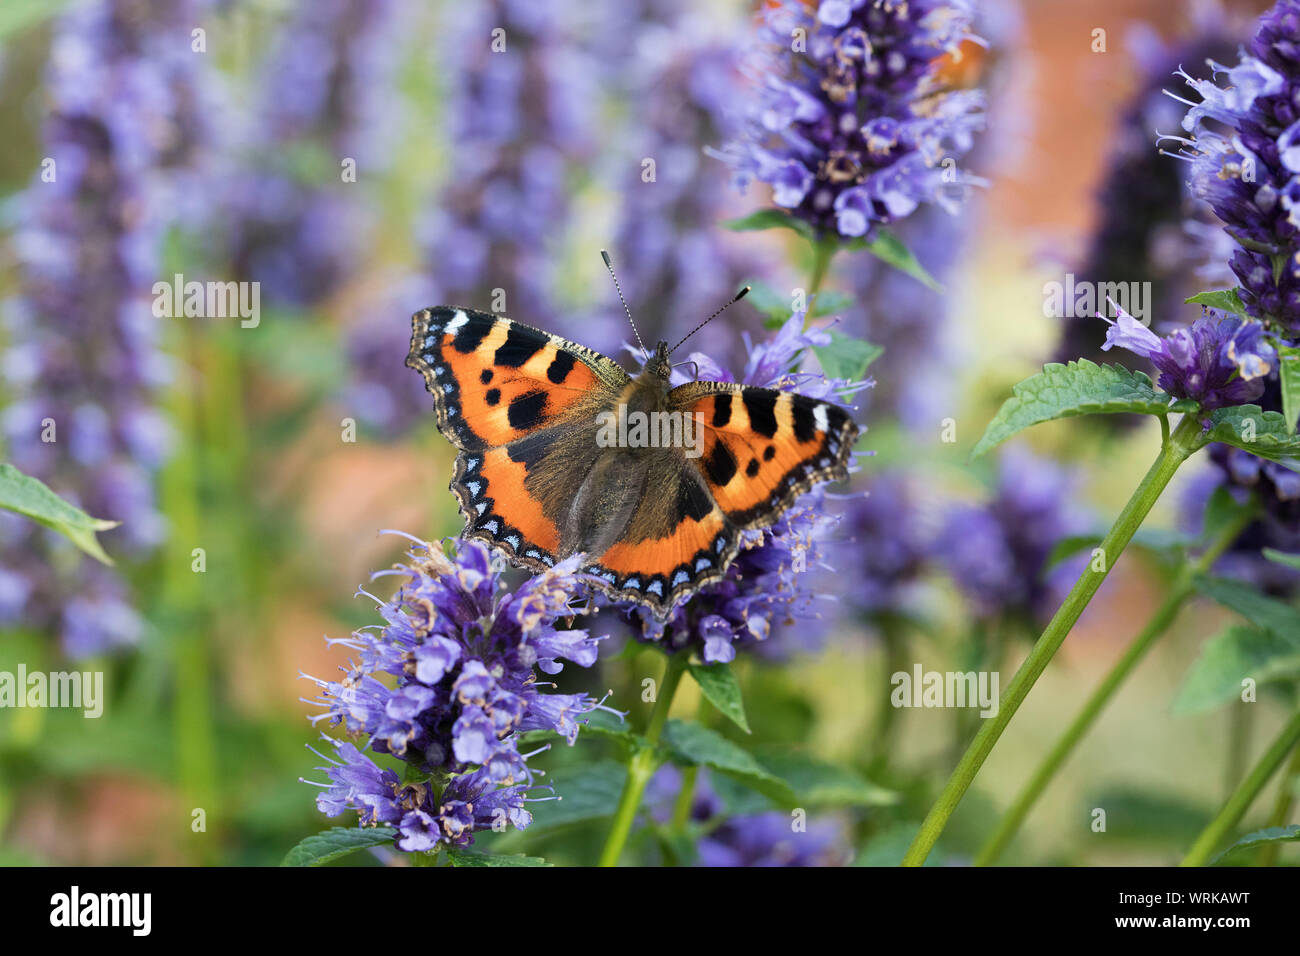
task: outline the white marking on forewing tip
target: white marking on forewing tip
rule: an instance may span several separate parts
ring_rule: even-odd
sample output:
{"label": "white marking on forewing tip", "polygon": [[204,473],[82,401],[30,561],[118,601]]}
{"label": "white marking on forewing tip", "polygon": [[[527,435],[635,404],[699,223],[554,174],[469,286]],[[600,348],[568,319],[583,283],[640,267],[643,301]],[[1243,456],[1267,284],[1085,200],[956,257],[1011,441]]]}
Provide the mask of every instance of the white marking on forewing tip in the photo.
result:
{"label": "white marking on forewing tip", "polygon": [[467,323],[468,317],[464,311],[458,310],[454,315],[452,319],[445,327],[446,331],[455,331]]}
{"label": "white marking on forewing tip", "polygon": [[824,405],[817,405],[814,409],[814,420],[819,430],[825,432],[829,431],[829,426],[826,408]]}

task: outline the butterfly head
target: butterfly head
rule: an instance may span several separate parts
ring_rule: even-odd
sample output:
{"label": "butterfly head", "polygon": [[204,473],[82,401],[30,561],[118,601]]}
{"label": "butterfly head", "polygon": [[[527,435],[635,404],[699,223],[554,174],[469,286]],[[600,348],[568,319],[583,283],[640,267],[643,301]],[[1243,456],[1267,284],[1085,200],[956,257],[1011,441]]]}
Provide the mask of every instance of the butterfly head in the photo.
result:
{"label": "butterfly head", "polygon": [[644,372],[664,382],[668,382],[671,374],[671,366],[669,360],[668,342],[660,340],[654,351],[647,357],[644,368]]}

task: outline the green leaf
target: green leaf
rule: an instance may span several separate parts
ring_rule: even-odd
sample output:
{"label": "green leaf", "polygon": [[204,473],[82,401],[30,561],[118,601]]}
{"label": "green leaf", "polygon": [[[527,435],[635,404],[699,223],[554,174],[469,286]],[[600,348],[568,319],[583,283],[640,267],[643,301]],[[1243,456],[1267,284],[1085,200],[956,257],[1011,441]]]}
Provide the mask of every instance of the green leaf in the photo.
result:
{"label": "green leaf", "polygon": [[786,782],[794,793],[800,807],[868,807],[889,806],[899,802],[900,794],[870,782],[846,767],[820,760],[805,753],[761,753],[759,760],[763,767]]}
{"label": "green leaf", "polygon": [[864,239],[855,240],[846,246],[851,250],[866,250],[887,264],[913,277],[935,292],[943,292],[943,286],[930,275],[904,243],[888,230],[880,229],[875,239],[868,241]]}
{"label": "green leaf", "polygon": [[720,712],[748,734],[752,732],[745,715],[741,691],[733,670],[728,663],[705,664],[692,661],[686,666],[706,699]]}
{"label": "green leaf", "polygon": [[1279,367],[1284,419],[1289,433],[1295,432],[1298,417],[1300,417],[1300,347],[1278,346],[1277,351],[1280,363]]}
{"label": "green leaf", "polygon": [[1256,404],[1216,409],[1209,413],[1210,429],[1203,437],[1203,443],[1222,442],[1271,460],[1280,461],[1300,455],[1300,440],[1287,426],[1285,417],[1277,411],[1264,411]]}
{"label": "green leaf", "polygon": [[769,321],[782,324],[790,318],[793,313],[791,296],[780,294],[767,283],[756,279],[751,279],[743,283],[751,288],[745,299],[752,307],[768,317]]}
{"label": "green leaf", "polygon": [[1245,625],[1233,625],[1219,635],[1207,641],[1188,673],[1173,702],[1172,709],[1175,714],[1197,713],[1240,698],[1243,680],[1247,678],[1263,683],[1300,673],[1300,646],[1267,630]]}
{"label": "green leaf", "polygon": [[831,330],[831,344],[824,346],[814,346],[813,349],[827,377],[853,381],[859,381],[863,379],[869,366],[884,353],[884,347]]}
{"label": "green leaf", "polygon": [[699,725],[678,720],[669,720],[664,730],[664,740],[675,759],[691,765],[707,766],[729,776],[763,794],[779,806],[790,807],[795,805],[794,795],[786,783],[766,770],[752,755],[715,732]]}
{"label": "green leaf", "polygon": [[1292,569],[1300,570],[1300,554],[1285,552],[1270,548],[1264,548],[1262,553],[1267,560]]}
{"label": "green leaf", "polygon": [[1245,315],[1245,307],[1241,300],[1237,288],[1232,289],[1202,292],[1185,299],[1185,303],[1198,304],[1241,316]]}
{"label": "green leaf", "polygon": [[522,855],[490,854],[467,849],[454,848],[446,851],[453,867],[545,867],[553,865],[542,858]]}
{"label": "green leaf", "polygon": [[10,464],[0,464],[0,507],[23,515],[64,535],[85,553],[108,565],[114,562],[104,551],[95,536],[95,532],[107,530],[117,526],[119,522],[93,518],[58,496],[39,480],[25,475]]}
{"label": "green leaf", "polygon": [[846,310],[852,307],[856,301],[855,297],[851,294],[835,290],[824,290],[815,294],[809,312],[809,317],[822,317]]}
{"label": "green leaf", "polygon": [[1245,583],[1233,579],[1198,576],[1195,582],[1197,590],[1224,606],[1236,612],[1256,626],[1270,631],[1293,642],[1300,649],[1300,613],[1284,602],[1261,594]]}
{"label": "green leaf", "polygon": [[815,231],[807,222],[781,210],[769,208],[757,211],[747,216],[721,222],[722,227],[732,231],[760,231],[776,228],[788,228],[811,240],[815,240]]}
{"label": "green leaf", "polygon": [[1254,831],[1243,836],[1228,848],[1211,861],[1212,866],[1231,854],[1243,850],[1252,849],[1279,842],[1300,842],[1300,825],[1293,824],[1285,826],[1273,826]]}
{"label": "green leaf", "polygon": [[318,866],[366,848],[392,844],[396,837],[396,830],[390,827],[361,828],[357,827],[335,827],[304,839],[287,853],[280,865],[287,867],[311,867]]}
{"label": "green leaf", "polygon": [[1169,395],[1156,391],[1148,375],[1116,365],[1098,365],[1084,358],[1065,365],[1053,363],[1045,366],[1043,371],[1014,386],[1012,397],[1005,402],[972,452],[972,457],[978,457],[1020,431],[1035,424],[1062,418],[1089,414],[1114,413],[1166,414],[1169,410]]}
{"label": "green leaf", "polygon": [[1106,812],[1106,840],[1155,845],[1186,842],[1199,833],[1213,809],[1172,792],[1140,789],[1122,785],[1097,793],[1085,794],[1083,805],[1089,809],[1100,808]]}
{"label": "green leaf", "polygon": [[613,814],[623,787],[627,772],[623,765],[613,760],[601,760],[570,769],[558,769],[548,776],[548,782],[554,786],[558,800],[540,801],[529,805],[534,819],[527,831],[530,835],[541,830],[607,817]]}

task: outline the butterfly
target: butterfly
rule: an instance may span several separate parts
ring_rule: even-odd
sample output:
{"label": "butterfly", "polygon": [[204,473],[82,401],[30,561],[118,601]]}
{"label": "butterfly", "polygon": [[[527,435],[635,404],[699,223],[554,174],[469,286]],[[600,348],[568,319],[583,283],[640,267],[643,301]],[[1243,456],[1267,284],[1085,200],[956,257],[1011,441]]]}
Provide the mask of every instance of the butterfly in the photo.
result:
{"label": "butterfly", "polygon": [[421,373],[434,400],[439,430],[459,450],[450,486],[467,521],[464,534],[498,547],[513,564],[538,571],[580,552],[592,583],[616,599],[638,602],[662,620],[686,597],[722,577],[740,549],[742,531],[772,525],[803,492],[821,482],[844,479],[858,429],[844,408],[790,392],[704,380],[671,386],[668,343],[660,342],[634,377],[608,356],[502,316],[442,305],[415,313],[407,365]]}

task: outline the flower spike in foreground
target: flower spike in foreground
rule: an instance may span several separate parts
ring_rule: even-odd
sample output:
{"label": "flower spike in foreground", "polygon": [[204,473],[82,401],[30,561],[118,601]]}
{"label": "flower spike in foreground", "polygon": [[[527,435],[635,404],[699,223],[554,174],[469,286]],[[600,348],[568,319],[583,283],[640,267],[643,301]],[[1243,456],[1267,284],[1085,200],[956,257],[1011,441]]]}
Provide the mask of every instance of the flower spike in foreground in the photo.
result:
{"label": "flower spike in foreground", "polygon": [[358,652],[360,659],[340,682],[313,679],[323,692],[315,703],[326,709],[318,718],[339,724],[376,754],[388,754],[410,765],[404,777],[380,766],[352,742],[334,741],[338,758],[322,768],[330,780],[316,802],[328,817],[356,809],[362,825],[386,824],[399,827],[398,849],[426,852],[439,844],[467,845],[474,831],[507,823],[523,829],[532,817],[523,807],[534,776],[518,746],[521,731],[549,729],[573,743],[587,713],[605,707],[587,695],[543,693],[533,667],[551,674],[561,671],[560,657],[587,668],[596,661],[599,640],[584,630],[556,626],[556,622],[584,612],[570,603],[586,594],[574,558],[534,577],[510,593],[503,588],[501,563],[480,542],[460,540],[450,558],[440,548],[415,540],[408,562],[387,573],[408,578],[390,601],[379,604],[385,627],[359,630],[342,643]]}
{"label": "flower spike in foreground", "polygon": [[1119,317],[1113,322],[1098,312],[1097,316],[1111,323],[1103,350],[1117,345],[1149,359],[1160,372],[1158,386],[1176,398],[1195,400],[1205,410],[1248,403],[1263,395],[1267,375],[1277,364],[1277,352],[1265,336],[1263,324],[1231,316],[1221,319],[1211,316],[1200,318],[1189,328],[1179,328],[1163,339],[1113,303]]}

